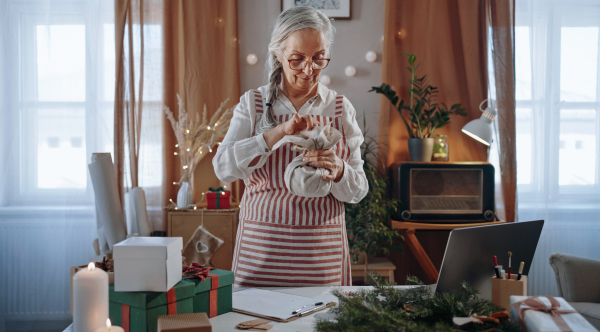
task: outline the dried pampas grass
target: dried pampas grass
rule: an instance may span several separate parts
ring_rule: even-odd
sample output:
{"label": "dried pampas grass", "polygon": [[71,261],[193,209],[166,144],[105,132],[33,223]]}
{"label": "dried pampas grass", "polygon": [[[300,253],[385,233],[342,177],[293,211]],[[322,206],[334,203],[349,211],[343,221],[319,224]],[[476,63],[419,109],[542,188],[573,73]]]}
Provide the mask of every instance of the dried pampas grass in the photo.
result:
{"label": "dried pampas grass", "polygon": [[179,156],[183,170],[183,175],[178,183],[187,182],[193,186],[192,180],[194,171],[199,162],[213,149],[226,134],[228,130],[235,106],[228,109],[224,107],[228,99],[221,103],[218,109],[211,118],[207,122],[207,109],[205,103],[201,121],[199,112],[193,120],[184,108],[184,104],[178,93],[177,95],[179,109],[178,116],[178,120],[176,120],[173,114],[167,106],[163,106],[163,110],[170,121],[178,143],[176,146],[179,150],[175,154]]}

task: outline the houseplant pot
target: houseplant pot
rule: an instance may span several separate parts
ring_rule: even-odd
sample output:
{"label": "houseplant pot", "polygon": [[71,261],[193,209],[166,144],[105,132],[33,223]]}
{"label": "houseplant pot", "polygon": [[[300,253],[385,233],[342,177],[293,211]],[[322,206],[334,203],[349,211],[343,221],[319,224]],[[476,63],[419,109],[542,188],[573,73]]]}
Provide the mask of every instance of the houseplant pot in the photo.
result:
{"label": "houseplant pot", "polygon": [[408,141],[409,152],[410,156],[410,160],[414,162],[431,162],[433,152],[434,138],[410,138]]}

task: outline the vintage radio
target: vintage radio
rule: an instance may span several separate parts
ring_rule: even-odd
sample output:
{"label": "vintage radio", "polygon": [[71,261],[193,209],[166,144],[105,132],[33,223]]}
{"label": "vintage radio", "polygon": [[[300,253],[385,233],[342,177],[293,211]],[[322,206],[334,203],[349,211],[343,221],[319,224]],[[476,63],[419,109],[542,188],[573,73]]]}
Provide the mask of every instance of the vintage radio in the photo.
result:
{"label": "vintage radio", "polygon": [[431,222],[486,222],[493,221],[495,216],[494,183],[494,168],[491,164],[482,162],[437,163],[410,162],[392,165],[390,169],[392,173],[392,187],[394,198],[399,199],[397,220],[402,221]]}

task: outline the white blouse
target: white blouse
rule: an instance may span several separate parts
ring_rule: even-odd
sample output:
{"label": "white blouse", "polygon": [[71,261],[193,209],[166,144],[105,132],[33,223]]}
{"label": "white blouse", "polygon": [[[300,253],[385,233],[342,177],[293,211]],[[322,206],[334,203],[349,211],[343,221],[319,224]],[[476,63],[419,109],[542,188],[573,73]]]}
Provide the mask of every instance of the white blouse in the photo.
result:
{"label": "white blouse", "polygon": [[[268,147],[262,134],[251,137],[256,119],[255,111],[253,105],[255,99],[251,89],[240,98],[240,102],[235,108],[228,132],[219,147],[213,160],[214,169],[217,176],[221,181],[230,182],[239,179],[246,181],[253,172],[263,166],[272,152]],[[352,154],[348,162],[344,161],[344,173],[341,180],[333,184],[331,192],[334,197],[342,202],[357,203],[364,198],[368,191],[368,183],[363,168],[360,147],[364,140],[363,134],[356,120],[356,111],[348,99],[344,95],[342,121],[347,145]],[[336,92],[319,83],[317,93],[302,106],[298,113],[320,115],[330,103],[335,102]],[[297,113],[295,108],[285,95],[281,94],[273,105],[274,116]],[[258,88],[264,99],[267,94],[267,85]],[[259,162],[253,167],[247,166],[258,156],[260,156]]]}

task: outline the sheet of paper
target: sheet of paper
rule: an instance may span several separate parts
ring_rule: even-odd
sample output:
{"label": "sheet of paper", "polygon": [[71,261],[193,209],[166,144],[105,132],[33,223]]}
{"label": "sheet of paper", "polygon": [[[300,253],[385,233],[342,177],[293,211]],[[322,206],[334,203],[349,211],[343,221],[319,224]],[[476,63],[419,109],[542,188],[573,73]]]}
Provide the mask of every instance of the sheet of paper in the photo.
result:
{"label": "sheet of paper", "polygon": [[306,306],[303,310],[314,307],[316,302],[324,302],[322,300],[294,295],[273,291],[254,288],[244,290],[233,293],[233,308],[256,314],[285,320],[293,316],[292,312]]}

